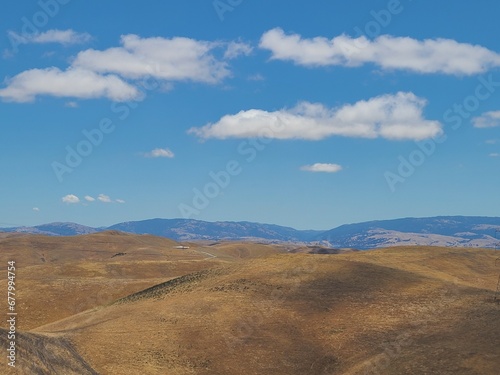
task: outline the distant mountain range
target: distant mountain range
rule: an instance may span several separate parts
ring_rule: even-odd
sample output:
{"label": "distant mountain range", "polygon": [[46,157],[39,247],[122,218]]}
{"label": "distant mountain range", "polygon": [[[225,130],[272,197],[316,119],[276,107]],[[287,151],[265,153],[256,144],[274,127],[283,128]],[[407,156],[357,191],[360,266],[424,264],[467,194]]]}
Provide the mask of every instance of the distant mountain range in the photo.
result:
{"label": "distant mountain range", "polygon": [[45,224],[32,227],[24,227],[0,228],[0,232],[13,232],[20,233],[37,234],[55,236],[69,236],[94,233],[107,229],[105,228],[94,228],[74,223],[68,222],[55,222],[53,223]]}
{"label": "distant mountain range", "polygon": [[336,248],[370,249],[389,246],[418,245],[471,247],[496,247],[500,242],[500,217],[443,216],[427,218],[408,218],[343,225],[327,231],[301,230],[276,225],[246,222],[209,222],[187,219],[154,219],[121,223],[108,227],[93,228],[73,223],[53,223],[30,227],[0,228],[0,232],[10,232],[65,236],[95,233],[107,230],[115,230],[139,234],[148,234],[170,238],[178,241],[201,240],[239,240],[273,242],[317,243]]}
{"label": "distant mountain range", "polygon": [[407,218],[391,220],[375,221],[345,225],[320,234],[318,238],[329,243],[335,247],[342,247],[366,249],[391,246],[412,245],[447,246],[470,247],[488,247],[493,248],[500,244],[500,218],[495,217],[443,216],[441,217],[419,218]]}

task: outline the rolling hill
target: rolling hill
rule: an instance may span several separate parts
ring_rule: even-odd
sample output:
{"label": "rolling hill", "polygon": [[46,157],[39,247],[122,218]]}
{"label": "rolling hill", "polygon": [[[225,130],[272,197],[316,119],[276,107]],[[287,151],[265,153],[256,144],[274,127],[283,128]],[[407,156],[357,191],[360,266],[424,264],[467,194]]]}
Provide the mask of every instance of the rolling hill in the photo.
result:
{"label": "rolling hill", "polygon": [[[331,255],[292,253],[282,246],[250,243],[183,244],[190,249],[178,250],[175,242],[156,237],[108,232],[74,237],[16,236],[0,239],[0,253],[3,258],[17,256],[20,264],[19,274],[21,297],[20,314],[23,318],[18,339],[20,352],[17,374],[173,374],[229,375],[242,374],[314,375],[403,374],[497,374],[500,363],[499,306],[493,299],[498,273],[495,263],[498,254],[495,250],[424,247],[405,247]],[[77,306],[86,301],[86,306],[73,311],[65,310],[65,305]],[[101,249],[84,257],[79,253],[86,249]],[[55,291],[47,296],[47,285]],[[6,365],[2,355],[0,365]]]}
{"label": "rolling hill", "polygon": [[[17,290],[18,298],[17,308],[19,313],[23,317],[20,323],[23,330],[29,330],[36,326],[61,319],[99,305],[104,304],[164,281],[226,263],[286,251],[269,245],[249,244],[233,242],[216,246],[205,246],[201,244],[180,243],[169,239],[148,235],[137,235],[115,231],[107,231],[79,236],[50,236],[7,233],[0,236],[0,261],[2,265],[14,259],[18,266],[17,277],[22,286]],[[6,284],[6,278],[1,278],[0,285]]]}

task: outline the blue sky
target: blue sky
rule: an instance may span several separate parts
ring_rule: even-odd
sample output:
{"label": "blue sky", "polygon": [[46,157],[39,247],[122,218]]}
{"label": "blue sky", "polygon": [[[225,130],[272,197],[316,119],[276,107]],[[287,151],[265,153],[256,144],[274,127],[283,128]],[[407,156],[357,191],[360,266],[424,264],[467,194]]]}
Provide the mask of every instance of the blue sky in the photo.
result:
{"label": "blue sky", "polygon": [[500,48],[497,1],[435,3],[429,0],[353,1],[259,1],[237,0],[173,2],[150,1],[145,5],[128,1],[43,0],[39,2],[7,3],[0,17],[0,64],[3,80],[0,89],[1,136],[0,141],[0,226],[33,225],[55,221],[71,221],[92,226],[103,226],[129,220],[184,217],[210,221],[227,220],[267,222],[304,229],[328,229],[346,223],[411,216],[458,215],[498,216],[500,209]]}

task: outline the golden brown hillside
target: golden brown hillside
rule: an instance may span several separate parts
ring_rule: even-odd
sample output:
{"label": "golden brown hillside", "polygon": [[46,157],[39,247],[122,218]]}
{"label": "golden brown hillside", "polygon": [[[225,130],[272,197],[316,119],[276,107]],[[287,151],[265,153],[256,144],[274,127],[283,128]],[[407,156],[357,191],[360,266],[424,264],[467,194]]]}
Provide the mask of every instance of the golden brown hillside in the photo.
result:
{"label": "golden brown hillside", "polygon": [[[51,320],[37,327],[24,328],[37,344],[25,344],[25,358],[20,360],[18,374],[33,373],[33,368],[41,369],[39,373],[158,374],[288,374],[497,374],[500,363],[500,306],[492,300],[499,269],[495,268],[496,251],[447,248],[399,248],[331,255],[281,253],[283,249],[253,244],[220,244],[215,246],[182,250],[156,250],[170,260],[144,260],[138,252],[135,259],[120,260],[122,269],[135,270],[133,286],[150,283],[128,295],[109,292],[116,300],[57,321]],[[122,272],[120,281],[104,266],[116,258],[89,260],[71,260],[69,264],[83,271],[75,276],[73,295],[66,295],[66,303],[82,298],[77,282],[95,283],[114,290],[118,281],[130,282]],[[42,274],[33,272],[29,300],[35,295],[37,285],[34,280]],[[54,269],[64,269],[64,263],[53,262]],[[53,358],[54,367],[51,371],[48,358]],[[39,348],[46,339],[45,352]],[[41,299],[29,303],[44,304]],[[134,252],[134,244],[126,252]],[[156,269],[155,262],[164,262]],[[248,257],[236,256],[248,252]]]}
{"label": "golden brown hillside", "polygon": [[[19,323],[21,328],[26,330],[61,319],[91,308],[109,303],[116,299],[179,276],[246,258],[273,254],[282,250],[265,245],[237,243],[227,243],[216,246],[206,246],[194,243],[185,244],[189,249],[176,249],[182,245],[169,239],[146,235],[135,235],[114,231],[86,235],[66,237],[56,237],[33,235],[5,234],[0,237],[0,263],[6,265],[9,260],[16,260],[17,268],[18,293],[17,310],[23,315]],[[2,299],[0,303],[1,310],[6,312],[6,301]],[[7,279],[0,279],[0,286],[6,288]],[[1,321],[0,327],[7,327],[6,322]]]}

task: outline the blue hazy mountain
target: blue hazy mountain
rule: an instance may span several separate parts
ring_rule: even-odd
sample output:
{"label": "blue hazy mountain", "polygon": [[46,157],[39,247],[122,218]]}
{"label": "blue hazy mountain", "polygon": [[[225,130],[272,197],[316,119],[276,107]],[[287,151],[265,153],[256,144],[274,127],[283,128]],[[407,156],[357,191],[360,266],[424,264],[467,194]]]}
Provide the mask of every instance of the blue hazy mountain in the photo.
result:
{"label": "blue hazy mountain", "polygon": [[271,241],[288,242],[305,242],[313,240],[317,236],[324,232],[322,231],[303,231],[277,225],[246,222],[210,222],[188,219],[152,219],[148,220],[122,223],[114,225],[107,229],[117,230],[139,234],[151,234],[170,238],[178,240],[194,240],[198,239],[215,240],[229,240],[262,239]]}
{"label": "blue hazy mountain", "polygon": [[484,247],[495,247],[500,240],[500,217],[443,216],[426,218],[408,218],[348,224],[326,231],[310,230],[301,230],[277,225],[246,222],[210,222],[188,219],[154,219],[119,223],[108,227],[94,228],[74,223],[53,223],[30,227],[17,227],[0,229],[1,232],[31,233],[58,236],[68,236],[93,233],[106,230],[116,230],[138,234],[148,234],[165,237],[180,241],[193,240],[242,240],[280,242],[315,242],[337,248],[348,248],[367,249],[399,245],[463,246]]}
{"label": "blue hazy mountain", "polygon": [[497,241],[496,237],[500,238],[500,217],[445,216],[440,217],[420,218],[405,218],[392,220],[374,221],[344,225],[321,234],[315,239],[325,241],[336,247],[349,247],[365,249],[397,245],[416,245],[494,247]]}
{"label": "blue hazy mountain", "polygon": [[69,236],[94,233],[103,229],[101,228],[94,228],[74,223],[68,222],[55,222],[53,223],[45,224],[32,227],[24,227],[2,228],[1,227],[0,232],[14,232],[18,233],[39,234],[55,236]]}

